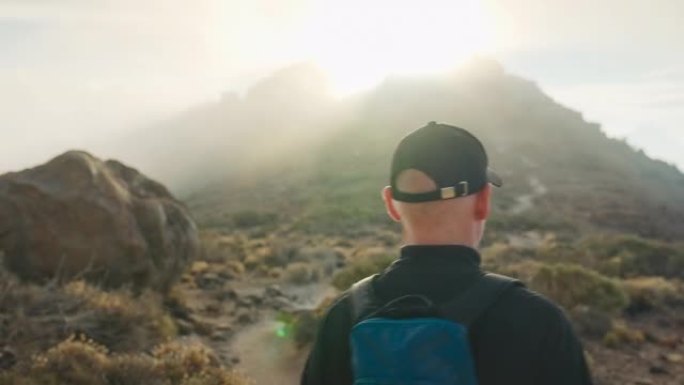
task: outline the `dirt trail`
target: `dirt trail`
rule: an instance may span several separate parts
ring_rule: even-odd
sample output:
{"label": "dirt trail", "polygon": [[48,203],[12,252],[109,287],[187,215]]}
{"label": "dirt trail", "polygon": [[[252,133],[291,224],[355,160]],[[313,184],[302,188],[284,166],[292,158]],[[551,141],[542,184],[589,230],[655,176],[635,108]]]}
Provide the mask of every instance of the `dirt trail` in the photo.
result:
{"label": "dirt trail", "polygon": [[535,176],[531,176],[528,180],[529,185],[531,189],[530,193],[521,195],[516,198],[516,204],[510,209],[510,213],[517,215],[529,210],[533,208],[535,199],[544,195],[548,192],[548,188]]}
{"label": "dirt trail", "polygon": [[[236,369],[244,373],[253,380],[256,385],[294,385],[299,383],[299,378],[307,356],[307,351],[298,350],[291,340],[278,336],[278,331],[283,325],[276,320],[277,313],[273,311],[266,311],[262,313],[259,321],[238,331],[230,341],[229,348],[239,359]],[[283,287],[283,292],[294,299],[294,308],[309,309],[314,308],[324,298],[334,292],[326,283],[311,284],[311,285]]]}
{"label": "dirt trail", "polygon": [[306,359],[306,352],[297,350],[290,340],[278,337],[276,333],[281,324],[274,320],[274,313],[259,322],[244,329],[235,336],[231,344],[233,352],[240,358],[240,362],[236,365],[236,369],[251,378],[256,385],[293,385],[298,384],[300,375]]}

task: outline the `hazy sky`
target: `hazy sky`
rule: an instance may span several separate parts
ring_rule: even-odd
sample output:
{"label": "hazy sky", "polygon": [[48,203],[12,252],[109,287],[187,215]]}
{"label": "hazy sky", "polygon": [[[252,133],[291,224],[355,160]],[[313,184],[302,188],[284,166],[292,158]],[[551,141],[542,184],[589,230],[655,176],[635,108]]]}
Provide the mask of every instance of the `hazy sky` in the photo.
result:
{"label": "hazy sky", "polygon": [[224,91],[240,90],[276,69],[295,62],[312,60],[328,71],[334,87],[341,95],[371,86],[389,74],[409,74],[451,70],[471,54],[484,53],[499,59],[509,71],[533,79],[555,99],[584,113],[588,120],[600,122],[609,135],[627,138],[629,142],[684,169],[684,0],[429,0],[413,1],[389,0],[0,0],[0,172],[26,167],[45,160],[68,148],[88,148],[109,157],[107,141],[198,103],[219,98]]}

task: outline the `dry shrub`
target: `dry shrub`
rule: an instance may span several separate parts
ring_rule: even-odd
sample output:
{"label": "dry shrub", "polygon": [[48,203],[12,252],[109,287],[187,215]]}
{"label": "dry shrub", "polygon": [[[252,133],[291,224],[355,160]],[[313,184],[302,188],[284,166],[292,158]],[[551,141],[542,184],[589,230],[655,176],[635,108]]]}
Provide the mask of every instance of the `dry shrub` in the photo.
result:
{"label": "dry shrub", "polygon": [[613,318],[611,315],[601,311],[584,306],[576,306],[569,314],[575,328],[582,336],[594,338],[602,338],[610,331],[613,325]]}
{"label": "dry shrub", "polygon": [[285,270],[279,267],[275,267],[271,269],[270,269],[268,273],[268,277],[274,279],[279,280],[283,278],[284,271]]}
{"label": "dry shrub", "polygon": [[86,339],[72,337],[45,352],[34,357],[30,367],[30,376],[39,379],[54,379],[54,383],[67,384],[82,384],[103,385],[107,384],[105,376],[108,360],[106,348]]}
{"label": "dry shrub", "polygon": [[44,287],[20,283],[8,275],[4,275],[0,281],[0,342],[12,347],[21,359],[52,346],[73,334],[84,335],[113,351],[131,351],[148,349],[176,335],[175,324],[164,310],[160,299],[156,294],[146,293],[137,297],[126,291],[105,292],[82,282],[75,282],[63,287]]}
{"label": "dry shrub", "polygon": [[351,285],[360,280],[373,274],[379,273],[389,266],[393,262],[394,258],[390,255],[386,253],[370,253],[356,256],[346,267],[336,273],[333,277],[332,283],[338,290],[347,290]]}
{"label": "dry shrub", "polygon": [[631,312],[640,312],[663,308],[666,306],[682,302],[684,299],[681,291],[678,285],[661,277],[641,277],[624,280],[623,284],[630,298],[630,304],[628,310]]}
{"label": "dry shrub", "polygon": [[303,247],[297,252],[292,261],[293,262],[306,262],[316,264],[321,267],[322,273],[326,276],[332,275],[336,270],[344,264],[345,258],[343,253],[339,250],[329,247],[313,246],[315,247]]}
{"label": "dry shrub", "polygon": [[164,344],[155,349],[151,355],[142,353],[132,354],[111,354],[102,346],[90,340],[72,337],[41,354],[34,356],[28,365],[0,374],[0,385],[22,385],[26,384],[43,385],[61,384],[66,385],[244,385],[248,382],[242,377],[221,367],[217,359],[204,347],[197,345],[183,345],[175,343]]}
{"label": "dry shrub", "polygon": [[75,316],[72,321],[74,331],[82,333],[102,344],[113,351],[131,351],[144,349],[176,336],[175,324],[163,308],[161,298],[151,293],[146,293],[136,298],[125,292],[103,292],[82,282],[75,282],[65,287],[65,292],[69,295],[84,300],[83,304],[87,310]]}
{"label": "dry shrub", "polygon": [[544,264],[533,260],[526,260],[521,262],[509,264],[496,268],[490,270],[492,271],[509,276],[516,278],[524,282],[529,285]]}
{"label": "dry shrub", "polygon": [[296,262],[324,262],[334,260],[338,257],[337,253],[332,249],[320,247],[304,247],[303,242],[299,237],[284,237],[270,236],[265,239],[253,240],[246,248],[246,256],[243,262],[246,270],[253,271],[264,266],[269,268],[278,267],[285,268],[290,264]]}
{"label": "dry shrub", "polygon": [[608,347],[616,348],[622,345],[628,344],[631,345],[639,345],[645,342],[645,335],[641,330],[633,329],[628,326],[623,322],[617,322],[614,323],[610,331],[604,336],[603,341]]}
{"label": "dry shrub", "polygon": [[484,267],[488,270],[500,270],[519,262],[527,260],[530,256],[534,254],[534,250],[523,248],[515,247],[505,243],[495,243],[482,250],[482,262]]}
{"label": "dry shrub", "polygon": [[245,267],[243,263],[239,261],[235,260],[236,261],[229,261],[225,263],[225,267],[236,276],[242,276],[245,272]]}
{"label": "dry shrub", "polygon": [[283,275],[285,281],[294,284],[301,285],[317,281],[320,277],[320,269],[316,268],[313,264],[304,262],[295,262],[288,265],[285,269]]}
{"label": "dry shrub", "polygon": [[210,231],[203,231],[200,235],[201,242],[203,251],[202,255],[204,260],[211,262],[220,262],[233,260],[242,261],[246,256],[247,239],[241,235],[226,236],[216,232]]}

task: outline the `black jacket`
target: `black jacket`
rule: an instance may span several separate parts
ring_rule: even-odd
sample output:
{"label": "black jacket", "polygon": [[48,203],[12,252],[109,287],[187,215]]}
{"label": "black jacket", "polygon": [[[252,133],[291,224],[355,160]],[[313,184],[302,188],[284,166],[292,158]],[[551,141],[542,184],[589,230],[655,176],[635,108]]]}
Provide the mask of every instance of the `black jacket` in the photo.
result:
{"label": "black jacket", "polygon": [[[588,385],[592,383],[581,344],[564,314],[558,307],[542,296],[522,287],[515,287],[505,292],[470,328],[469,334],[479,385]],[[438,304],[453,298],[469,287],[482,272],[480,268],[480,256],[476,250],[464,246],[406,246],[401,249],[401,256],[373,282],[376,295],[385,302],[397,297],[410,294],[422,294]],[[349,334],[353,325],[349,295],[345,292],[331,307],[322,322],[301,379],[301,385],[353,385],[353,375],[350,362]]]}

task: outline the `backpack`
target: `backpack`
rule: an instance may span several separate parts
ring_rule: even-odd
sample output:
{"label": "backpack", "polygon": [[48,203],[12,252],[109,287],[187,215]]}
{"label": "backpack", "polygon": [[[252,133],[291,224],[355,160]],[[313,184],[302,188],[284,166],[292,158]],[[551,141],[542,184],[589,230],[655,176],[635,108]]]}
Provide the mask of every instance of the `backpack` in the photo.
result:
{"label": "backpack", "polygon": [[351,329],[350,340],[355,385],[477,385],[475,368],[468,339],[468,327],[507,290],[522,283],[514,279],[494,274],[484,274],[462,294],[444,304],[437,306],[424,296],[410,295],[397,298],[379,307],[373,292],[372,281],[377,275],[366,278],[353,286],[350,295],[355,326]]}

